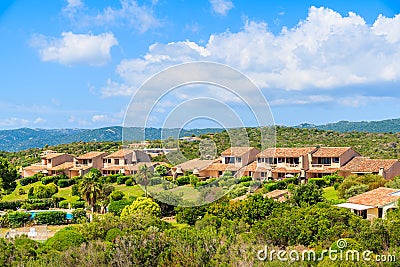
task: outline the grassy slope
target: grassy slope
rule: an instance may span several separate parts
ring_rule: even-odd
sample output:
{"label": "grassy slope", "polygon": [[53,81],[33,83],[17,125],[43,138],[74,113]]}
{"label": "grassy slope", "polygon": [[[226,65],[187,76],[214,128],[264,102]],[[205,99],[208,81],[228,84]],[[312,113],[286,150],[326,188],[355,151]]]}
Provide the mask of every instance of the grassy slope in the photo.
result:
{"label": "grassy slope", "polygon": [[338,193],[334,188],[332,185],[331,187],[327,187],[322,190],[324,190],[324,194],[323,195],[326,199],[330,201],[331,200],[335,201],[342,200],[344,199],[339,199]]}

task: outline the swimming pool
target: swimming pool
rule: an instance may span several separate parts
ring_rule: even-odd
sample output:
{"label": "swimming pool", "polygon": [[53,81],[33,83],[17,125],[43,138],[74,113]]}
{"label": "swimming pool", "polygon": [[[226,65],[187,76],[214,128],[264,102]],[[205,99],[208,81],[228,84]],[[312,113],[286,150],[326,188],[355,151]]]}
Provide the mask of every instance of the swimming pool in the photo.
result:
{"label": "swimming pool", "polygon": [[[26,212],[31,214],[31,217],[29,218],[33,219],[34,219],[34,218],[37,213],[44,212],[54,212],[58,210],[35,210],[33,211],[28,211]],[[67,211],[66,218],[66,219],[71,220],[69,219],[73,219],[73,217],[72,213],[68,213]]]}

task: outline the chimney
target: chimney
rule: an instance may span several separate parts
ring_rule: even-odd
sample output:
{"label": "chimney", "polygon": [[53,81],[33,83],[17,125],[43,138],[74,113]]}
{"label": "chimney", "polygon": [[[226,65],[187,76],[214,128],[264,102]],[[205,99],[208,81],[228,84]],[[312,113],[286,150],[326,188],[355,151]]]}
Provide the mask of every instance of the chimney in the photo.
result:
{"label": "chimney", "polygon": [[385,174],[384,169],[385,168],[381,167],[380,166],[378,175],[383,176],[381,177],[385,178]]}

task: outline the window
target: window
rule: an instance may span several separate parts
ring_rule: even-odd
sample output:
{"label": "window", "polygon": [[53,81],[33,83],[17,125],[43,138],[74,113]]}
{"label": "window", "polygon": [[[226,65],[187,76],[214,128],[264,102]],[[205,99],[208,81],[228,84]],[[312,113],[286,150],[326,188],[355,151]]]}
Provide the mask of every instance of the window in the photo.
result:
{"label": "window", "polygon": [[111,163],[111,159],[108,159],[108,163]]}
{"label": "window", "polygon": [[114,163],[115,165],[119,165],[119,159],[114,159]]}
{"label": "window", "polygon": [[266,172],[261,172],[261,177],[264,177],[262,178],[266,177]]}
{"label": "window", "polygon": [[89,159],[88,162],[90,165],[92,163],[92,159]]}
{"label": "window", "polygon": [[335,157],[332,159],[333,163],[339,163],[339,157]]}
{"label": "window", "polygon": [[48,164],[51,164],[51,159],[48,159]]}
{"label": "window", "polygon": [[319,158],[319,162],[320,160],[319,164],[330,165],[331,163],[331,158],[322,157],[324,158]]}
{"label": "window", "polygon": [[225,164],[233,164],[234,162],[234,157],[225,157]]}
{"label": "window", "polygon": [[285,158],[278,158],[278,163],[284,163],[285,162]]}
{"label": "window", "polygon": [[241,158],[240,157],[236,157],[236,162],[241,163]]}

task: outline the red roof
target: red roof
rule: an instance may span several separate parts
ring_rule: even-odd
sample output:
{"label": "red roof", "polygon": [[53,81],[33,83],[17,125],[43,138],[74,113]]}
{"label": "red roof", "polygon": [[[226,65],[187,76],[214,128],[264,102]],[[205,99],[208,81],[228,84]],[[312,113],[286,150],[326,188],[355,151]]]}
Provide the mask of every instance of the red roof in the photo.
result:
{"label": "red roof", "polygon": [[349,150],[353,150],[352,149],[351,147],[320,147],[311,155],[314,157],[339,157],[343,154]]}
{"label": "red roof", "polygon": [[376,189],[375,189],[359,195],[349,198],[347,202],[350,203],[372,206],[380,207],[389,204],[398,200],[400,196],[392,195],[391,194],[398,192],[400,192],[400,189],[397,189],[381,187]]}
{"label": "red roof", "polygon": [[253,147],[230,147],[221,153],[222,156],[241,156],[246,153],[254,149],[257,150],[259,150]]}
{"label": "red roof", "polygon": [[269,148],[264,150],[257,155],[257,157],[272,157],[276,158],[289,157],[298,157],[311,153],[317,149],[313,147],[304,147],[302,148]]}
{"label": "red roof", "polygon": [[391,168],[394,164],[400,164],[399,160],[393,159],[372,159],[364,157],[355,157],[349,162],[344,166],[342,168],[343,171],[360,172],[374,172],[378,173],[380,168],[384,168],[385,172],[386,171]]}

